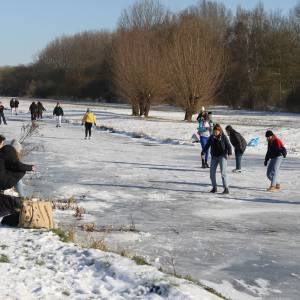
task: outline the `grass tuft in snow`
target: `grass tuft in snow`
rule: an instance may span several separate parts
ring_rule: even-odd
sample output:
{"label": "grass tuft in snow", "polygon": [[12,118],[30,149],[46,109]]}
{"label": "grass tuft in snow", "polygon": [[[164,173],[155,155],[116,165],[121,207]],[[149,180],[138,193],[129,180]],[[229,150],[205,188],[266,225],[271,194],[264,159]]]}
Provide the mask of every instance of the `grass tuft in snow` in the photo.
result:
{"label": "grass tuft in snow", "polygon": [[76,241],[75,240],[75,235],[74,231],[65,231],[59,228],[55,228],[55,229],[50,230],[59,237],[60,241],[67,243]]}
{"label": "grass tuft in snow", "polygon": [[0,263],[9,263],[10,261],[8,256],[3,254],[1,254],[0,257]]}
{"label": "grass tuft in snow", "polygon": [[0,246],[1,250],[6,250],[4,249],[8,248],[8,246],[3,244],[1,245]]}
{"label": "grass tuft in snow", "polygon": [[136,256],[131,257],[132,260],[136,262],[137,265],[151,265],[145,260],[146,259],[140,256],[138,256],[134,255]]}
{"label": "grass tuft in snow", "polygon": [[100,250],[105,252],[109,251],[109,250],[104,240],[93,240],[88,247],[89,248]]}
{"label": "grass tuft in snow", "polygon": [[208,286],[195,279],[190,275],[185,275],[173,274],[169,274],[175,276],[177,278],[186,280],[195,284],[201,287],[205,290],[217,296],[222,299],[227,300],[231,300],[231,299],[226,297],[217,291],[215,289]]}

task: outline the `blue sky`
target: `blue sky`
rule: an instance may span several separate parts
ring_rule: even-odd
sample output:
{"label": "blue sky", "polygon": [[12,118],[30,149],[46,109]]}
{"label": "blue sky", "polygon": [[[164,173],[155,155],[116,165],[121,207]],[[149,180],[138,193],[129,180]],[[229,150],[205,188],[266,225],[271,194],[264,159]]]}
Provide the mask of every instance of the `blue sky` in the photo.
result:
{"label": "blue sky", "polygon": [[[94,30],[103,28],[110,29],[114,29],[117,23],[120,14],[122,10],[132,4],[135,0],[0,0],[0,66],[9,65],[25,64],[29,63],[48,42],[61,35],[67,35],[86,30]],[[267,9],[281,9],[285,14],[296,5],[297,0],[264,0],[263,3]],[[173,11],[176,11],[197,3],[197,0],[162,0],[160,1]],[[240,4],[244,7],[249,8],[253,7],[258,2],[254,0],[223,0],[222,2],[228,7],[234,9]]]}

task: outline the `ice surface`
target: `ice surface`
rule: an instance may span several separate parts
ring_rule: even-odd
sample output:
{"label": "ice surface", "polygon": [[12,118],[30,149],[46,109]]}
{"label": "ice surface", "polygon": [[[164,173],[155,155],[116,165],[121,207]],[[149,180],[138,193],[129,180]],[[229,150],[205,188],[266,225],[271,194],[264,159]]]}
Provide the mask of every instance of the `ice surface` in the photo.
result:
{"label": "ice surface", "polygon": [[[150,120],[129,117],[130,110],[125,107],[108,106],[91,106],[97,115],[99,125],[114,128],[118,133],[94,131],[92,140],[83,140],[83,128],[78,125],[86,106],[64,104],[67,122],[62,128],[56,129],[54,121],[49,118],[49,113],[41,124],[40,135],[30,139],[27,143],[40,146],[26,158],[26,162],[36,162],[39,175],[27,176],[26,182],[33,193],[45,197],[63,198],[75,196],[88,213],[79,224],[92,221],[101,226],[118,226],[130,224],[131,215],[140,233],[114,233],[103,236],[112,249],[125,249],[129,252],[144,256],[157,267],[172,271],[171,261],[174,257],[177,274],[189,275],[208,284],[232,299],[300,299],[300,218],[300,194],[299,190],[300,162],[300,116],[293,114],[270,114],[232,111],[222,108],[215,109],[217,119],[223,125],[231,124],[248,138],[260,136],[262,142],[259,147],[246,150],[243,174],[229,174],[231,194],[227,196],[209,194],[209,171],[200,169],[200,149],[198,144],[192,145],[189,140],[196,128],[196,124],[181,122],[182,112],[158,110],[153,112],[155,118]],[[272,129],[282,138],[290,153],[281,168],[282,191],[271,195],[265,191],[269,184],[265,175],[266,170],[263,164],[266,147],[263,136],[266,129]],[[21,123],[29,115],[21,115],[10,120],[8,127],[1,127],[3,134],[14,137],[19,135]],[[61,226],[72,226],[77,222],[71,213],[58,213],[57,218]],[[133,133],[143,133],[147,138],[132,138]],[[233,158],[229,163],[229,171],[235,167]],[[25,112],[25,102],[21,108]],[[46,103],[47,108],[54,105]]]}

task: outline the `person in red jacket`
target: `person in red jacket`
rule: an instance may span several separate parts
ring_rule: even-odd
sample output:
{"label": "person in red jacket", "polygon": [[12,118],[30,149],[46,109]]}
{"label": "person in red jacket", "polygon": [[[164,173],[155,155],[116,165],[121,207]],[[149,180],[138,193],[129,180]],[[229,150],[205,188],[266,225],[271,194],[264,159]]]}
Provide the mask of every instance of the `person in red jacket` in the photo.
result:
{"label": "person in red jacket", "polygon": [[265,135],[268,142],[268,150],[266,154],[264,165],[268,166],[267,171],[267,176],[271,183],[270,187],[266,190],[272,192],[279,191],[280,189],[280,184],[278,179],[279,171],[282,161],[282,159],[286,157],[287,153],[286,148],[285,148],[283,143],[272,131],[268,130]]}

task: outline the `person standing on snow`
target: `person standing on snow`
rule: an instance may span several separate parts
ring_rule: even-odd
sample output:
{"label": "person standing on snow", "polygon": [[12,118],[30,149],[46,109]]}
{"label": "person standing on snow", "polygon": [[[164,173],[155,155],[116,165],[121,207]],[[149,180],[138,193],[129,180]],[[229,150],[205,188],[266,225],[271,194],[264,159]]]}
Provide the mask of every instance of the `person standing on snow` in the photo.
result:
{"label": "person standing on snow", "polygon": [[226,132],[229,137],[230,141],[234,148],[235,152],[236,165],[236,169],[233,170],[234,173],[241,173],[242,170],[241,165],[242,157],[246,149],[247,145],[247,143],[243,136],[239,133],[233,129],[231,125],[229,125],[225,128],[226,130]]}
{"label": "person standing on snow", "polygon": [[93,112],[91,112],[89,108],[88,108],[84,116],[83,117],[82,122],[82,126],[84,123],[85,127],[85,138],[86,140],[89,135],[89,140],[91,137],[91,131],[93,124],[96,126],[96,118]]}
{"label": "person standing on snow", "polygon": [[35,166],[31,165],[23,164],[20,160],[21,152],[22,148],[21,144],[17,141],[13,140],[10,145],[4,145],[5,140],[5,136],[0,136],[0,190],[3,191],[12,188],[14,186],[20,197],[25,197],[22,180],[27,171],[35,171]]}
{"label": "person standing on snow", "polygon": [[36,105],[35,101],[33,101],[30,106],[29,109],[29,110],[31,114],[31,121],[35,121],[37,118],[37,114],[38,110],[37,103]]}
{"label": "person standing on snow", "polygon": [[227,180],[227,160],[230,155],[232,155],[232,149],[228,139],[224,133],[220,125],[216,124],[213,129],[213,134],[209,137],[208,141],[201,154],[202,154],[203,159],[206,152],[211,148],[211,157],[210,177],[213,188],[210,192],[215,193],[217,192],[217,188],[216,173],[218,165],[220,164],[221,174],[224,189],[223,194],[229,194],[229,188]]}
{"label": "person standing on snow", "polygon": [[282,160],[284,158],[287,156],[287,152],[282,141],[275,135],[272,131],[268,130],[265,135],[268,142],[268,149],[265,158],[264,165],[267,166],[267,176],[271,183],[270,187],[266,190],[270,192],[275,192],[280,190],[280,184],[278,179],[280,166],[281,166]]}
{"label": "person standing on snow", "polygon": [[57,123],[56,128],[61,127],[61,125],[62,117],[64,116],[64,112],[58,101],[57,104],[54,109],[53,112],[53,116],[57,117],[56,118]]}
{"label": "person standing on snow", "polygon": [[3,104],[2,103],[1,101],[0,104],[0,125],[2,124],[2,120],[4,124],[7,125],[7,124],[4,113],[5,108]]}
{"label": "person standing on snow", "polygon": [[[210,125],[207,119],[207,113],[203,112],[200,118],[198,118],[198,122],[199,124],[198,129],[198,133],[200,137],[200,142],[203,152],[203,150],[207,143],[211,134],[210,129]],[[205,158],[202,158],[202,168],[209,168],[208,161],[209,151],[206,151],[205,156]]]}
{"label": "person standing on snow", "polygon": [[42,119],[43,115],[43,112],[46,111],[46,110],[43,105],[40,101],[38,101],[37,106],[37,119]]}

